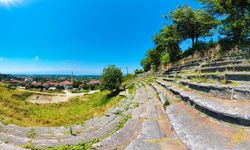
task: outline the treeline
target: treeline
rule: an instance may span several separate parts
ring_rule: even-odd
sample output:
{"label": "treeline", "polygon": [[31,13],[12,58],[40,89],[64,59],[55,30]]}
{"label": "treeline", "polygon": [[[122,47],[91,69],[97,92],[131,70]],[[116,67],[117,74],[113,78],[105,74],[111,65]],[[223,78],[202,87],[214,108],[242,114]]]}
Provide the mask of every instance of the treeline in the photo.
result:
{"label": "treeline", "polygon": [[[250,38],[250,0],[199,0],[199,2],[203,4],[204,8],[195,10],[187,5],[180,7],[170,13],[166,18],[172,23],[164,27],[158,34],[154,36],[153,41],[156,46],[152,49],[147,51],[146,57],[141,61],[141,65],[142,65],[145,72],[151,70],[155,71],[159,65],[166,65],[170,63],[173,63],[183,58],[193,54],[197,51],[205,50],[216,44],[220,45],[222,51],[226,51],[231,49],[235,47],[240,47],[238,48],[249,46]],[[187,50],[183,52],[180,47],[180,44],[184,41],[189,39],[192,41],[192,47]],[[201,41],[200,39],[206,37],[215,35],[217,33],[221,37],[216,43],[212,40],[208,42]]]}

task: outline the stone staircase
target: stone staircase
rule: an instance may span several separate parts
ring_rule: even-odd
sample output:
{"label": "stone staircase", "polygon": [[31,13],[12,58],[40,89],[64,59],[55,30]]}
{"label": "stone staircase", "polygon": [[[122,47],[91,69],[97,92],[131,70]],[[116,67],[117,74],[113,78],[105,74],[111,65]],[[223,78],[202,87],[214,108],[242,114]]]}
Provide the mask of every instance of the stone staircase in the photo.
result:
{"label": "stone staircase", "polygon": [[[163,104],[167,101],[171,105],[165,107],[167,115],[174,129],[178,136],[189,149],[250,149],[250,100],[250,90],[249,77],[250,73],[248,67],[250,62],[247,56],[240,55],[238,56],[229,56],[212,61],[205,60],[200,62],[199,66],[196,64],[187,69],[179,69],[178,72],[173,72],[166,69],[164,76],[157,78],[155,82],[151,84],[157,92]],[[176,70],[171,68],[170,68],[170,70]]]}
{"label": "stone staircase", "polygon": [[[74,125],[69,128],[65,127],[34,127],[30,128],[20,127],[13,125],[6,125],[0,124],[0,149],[21,149],[28,148],[28,149],[33,147],[38,148],[55,147],[65,145],[75,145],[81,143],[85,143],[90,142],[96,139],[101,139],[107,137],[116,130],[118,125],[125,117],[131,113],[133,109],[134,101],[133,94],[129,94],[128,96],[121,101],[119,105],[107,111],[105,115],[101,117],[97,117],[87,121],[82,125]],[[70,133],[70,130],[72,130],[73,134]]]}
{"label": "stone staircase", "polygon": [[[70,129],[65,127],[35,128],[24,128],[13,125],[6,125],[0,124],[0,149],[25,149],[21,147],[31,148],[26,145],[42,148],[55,147],[63,145],[75,145],[82,142],[85,143],[98,139],[98,142],[92,145],[93,149],[108,150],[116,149],[139,150],[143,149],[150,150],[164,149],[171,150],[185,150],[189,149],[198,150],[229,150],[250,149],[250,85],[249,81],[250,77],[250,73],[246,67],[242,70],[236,68],[249,65],[248,57],[244,55],[238,55],[236,56],[228,56],[214,60],[196,60],[183,65],[177,65],[166,70],[164,76],[158,77],[152,83],[145,77],[140,77],[133,83],[136,87],[136,92],[132,94],[127,94],[125,98],[115,107],[111,109],[103,116],[94,118],[86,121],[84,125],[76,125],[70,126],[75,135],[70,135]],[[226,70],[217,68],[227,68]],[[233,66],[232,70],[229,68]]]}

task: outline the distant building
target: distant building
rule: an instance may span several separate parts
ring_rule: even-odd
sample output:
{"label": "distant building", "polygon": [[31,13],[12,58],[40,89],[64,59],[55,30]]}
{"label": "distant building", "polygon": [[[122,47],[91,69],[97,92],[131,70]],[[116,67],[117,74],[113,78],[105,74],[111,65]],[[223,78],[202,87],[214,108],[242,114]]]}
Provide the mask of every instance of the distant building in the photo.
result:
{"label": "distant building", "polygon": [[33,81],[31,85],[36,88],[39,88],[43,87],[43,84],[39,82]]}
{"label": "distant building", "polygon": [[34,82],[33,81],[33,78],[25,78],[25,80],[23,81],[30,83]]}
{"label": "distant building", "polygon": [[100,85],[101,82],[98,80],[92,80],[87,83],[90,85]]}
{"label": "distant building", "polygon": [[60,85],[64,87],[66,89],[72,89],[73,85],[73,83],[69,81],[63,81],[65,82],[61,82]]}
{"label": "distant building", "polygon": [[56,87],[60,84],[59,83],[50,81],[48,81],[43,84],[43,85],[45,88]]}

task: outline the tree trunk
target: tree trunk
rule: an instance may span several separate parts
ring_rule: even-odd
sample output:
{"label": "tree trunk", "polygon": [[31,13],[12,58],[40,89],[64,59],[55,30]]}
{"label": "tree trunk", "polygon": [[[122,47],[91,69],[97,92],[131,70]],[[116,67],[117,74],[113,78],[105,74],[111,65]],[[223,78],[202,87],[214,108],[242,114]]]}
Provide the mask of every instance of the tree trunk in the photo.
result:
{"label": "tree trunk", "polygon": [[193,36],[192,38],[192,47],[193,49],[195,44],[194,41],[195,43],[195,38]]}
{"label": "tree trunk", "polygon": [[198,36],[196,36],[196,43],[197,45],[199,41],[198,40]]}

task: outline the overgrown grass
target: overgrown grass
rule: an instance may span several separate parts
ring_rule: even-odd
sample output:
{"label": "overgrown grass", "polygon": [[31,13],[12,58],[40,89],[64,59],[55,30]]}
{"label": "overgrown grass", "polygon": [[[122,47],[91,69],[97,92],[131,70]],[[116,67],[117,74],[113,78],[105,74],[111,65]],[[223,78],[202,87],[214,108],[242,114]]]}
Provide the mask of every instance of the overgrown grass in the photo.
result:
{"label": "overgrown grass", "polygon": [[201,77],[196,77],[189,80],[192,82],[205,83],[215,83],[215,81],[213,80],[207,79],[209,78]]}
{"label": "overgrown grass", "polygon": [[128,120],[132,118],[132,115],[130,114],[128,115],[122,120],[121,120],[117,126],[116,130],[114,131],[117,131],[123,128],[125,124],[126,124]]}
{"label": "overgrown grass", "polygon": [[20,91],[16,90],[9,90],[5,88],[1,83],[0,85],[0,121],[6,124],[13,124],[26,127],[29,126],[66,126],[74,124],[83,124],[84,121],[90,119],[95,116],[103,115],[105,112],[107,110],[118,103],[122,97],[120,96],[112,97],[108,97],[109,93],[107,90],[102,92],[75,98],[71,99],[69,102],[54,104],[47,104],[41,105],[37,104],[33,104],[23,100],[23,96],[21,98],[17,98],[17,95],[23,95],[25,92]]}
{"label": "overgrown grass", "polygon": [[151,83],[152,81],[153,83],[156,78],[153,76],[150,76],[147,80],[147,82]]}
{"label": "overgrown grass", "polygon": [[80,143],[76,145],[69,145],[56,147],[42,148],[36,148],[30,143],[26,143],[28,144],[22,147],[27,148],[34,150],[90,150],[92,149],[92,145],[99,142],[101,140],[97,139],[95,140],[94,140],[90,142],[84,143]]}

